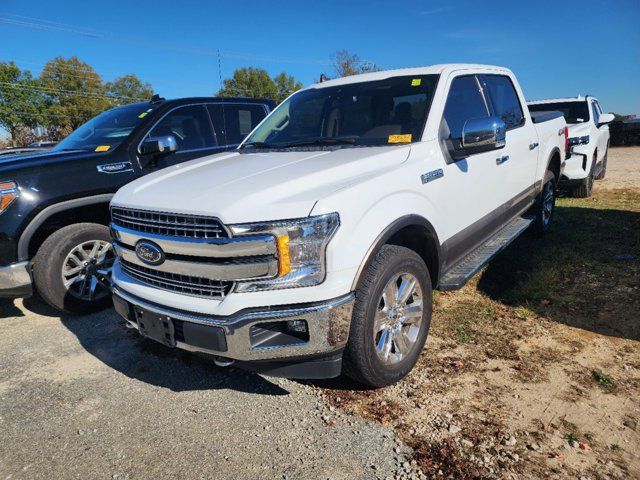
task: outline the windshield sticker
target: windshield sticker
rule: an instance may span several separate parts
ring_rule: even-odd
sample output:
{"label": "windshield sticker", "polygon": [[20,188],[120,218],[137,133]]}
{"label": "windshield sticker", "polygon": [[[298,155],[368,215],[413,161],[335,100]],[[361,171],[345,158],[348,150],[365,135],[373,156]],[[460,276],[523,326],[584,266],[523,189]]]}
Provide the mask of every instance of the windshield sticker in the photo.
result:
{"label": "windshield sticker", "polygon": [[397,134],[395,135],[389,135],[388,138],[388,143],[408,143],[412,141],[412,134]]}
{"label": "windshield sticker", "polygon": [[141,113],[138,117],[139,118],[144,118],[148,113],[149,112],[145,112]]}
{"label": "windshield sticker", "polygon": [[415,78],[417,79],[412,79],[411,86],[420,86],[421,84],[421,79],[419,78]]}
{"label": "windshield sticker", "polygon": [[108,145],[100,145],[95,148],[95,152],[105,152],[109,150],[110,148],[110,146]]}

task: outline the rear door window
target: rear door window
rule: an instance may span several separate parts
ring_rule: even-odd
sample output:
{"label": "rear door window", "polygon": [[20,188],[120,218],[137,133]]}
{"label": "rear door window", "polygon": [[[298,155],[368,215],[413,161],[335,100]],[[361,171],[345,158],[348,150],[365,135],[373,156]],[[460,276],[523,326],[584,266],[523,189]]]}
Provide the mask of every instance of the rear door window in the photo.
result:
{"label": "rear door window", "polygon": [[523,125],[525,120],[519,98],[511,80],[508,76],[500,75],[483,75],[482,79],[485,85],[493,106],[495,114],[505,122],[507,129],[512,129]]}
{"label": "rear door window", "polygon": [[266,117],[266,111],[263,105],[241,104],[208,104],[209,110],[219,142],[226,145],[237,145]]}
{"label": "rear door window", "polygon": [[445,107],[443,118],[444,138],[451,139],[454,148],[458,148],[461,145],[462,133],[465,122],[473,118],[481,118],[490,116],[481,92],[481,88],[475,76],[474,75],[456,77],[451,84]]}
{"label": "rear door window", "polygon": [[191,105],[180,107],[170,112],[150,131],[149,136],[153,137],[171,135],[175,137],[180,152],[199,149],[211,148],[217,145],[211,123],[204,105]]}

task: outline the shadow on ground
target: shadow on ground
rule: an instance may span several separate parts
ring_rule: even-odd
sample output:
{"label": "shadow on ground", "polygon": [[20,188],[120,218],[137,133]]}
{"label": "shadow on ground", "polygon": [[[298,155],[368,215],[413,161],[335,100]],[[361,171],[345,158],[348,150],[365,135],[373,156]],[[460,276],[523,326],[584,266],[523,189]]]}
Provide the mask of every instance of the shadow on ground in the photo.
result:
{"label": "shadow on ground", "polygon": [[60,318],[61,323],[76,336],[84,349],[105,364],[126,376],[149,384],[169,389],[176,392],[198,390],[223,389],[231,389],[248,393],[264,395],[288,395],[286,390],[258,375],[232,367],[222,368],[215,366],[211,359],[177,349],[172,349],[142,337],[135,331],[127,328],[112,308],[95,314],[78,316],[61,315],[39,297],[35,296],[23,301],[24,308],[41,316]]}
{"label": "shadow on ground", "polygon": [[557,206],[554,223],[549,233],[541,239],[529,233],[517,240],[489,263],[478,281],[478,290],[493,299],[512,306],[524,307],[551,320],[599,334],[635,340],[640,340],[640,212],[624,210],[587,208],[572,206]]}

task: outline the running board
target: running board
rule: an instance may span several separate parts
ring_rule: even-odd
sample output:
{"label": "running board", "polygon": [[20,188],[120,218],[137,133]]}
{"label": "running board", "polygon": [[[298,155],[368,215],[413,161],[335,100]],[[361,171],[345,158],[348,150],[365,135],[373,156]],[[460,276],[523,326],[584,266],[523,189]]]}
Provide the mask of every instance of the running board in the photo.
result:
{"label": "running board", "polygon": [[529,227],[533,220],[532,218],[524,217],[517,217],[506,225],[489,239],[445,272],[439,282],[439,289],[444,291],[451,290],[456,290],[463,287],[475,273],[479,270],[498,253],[505,248],[525,230]]}

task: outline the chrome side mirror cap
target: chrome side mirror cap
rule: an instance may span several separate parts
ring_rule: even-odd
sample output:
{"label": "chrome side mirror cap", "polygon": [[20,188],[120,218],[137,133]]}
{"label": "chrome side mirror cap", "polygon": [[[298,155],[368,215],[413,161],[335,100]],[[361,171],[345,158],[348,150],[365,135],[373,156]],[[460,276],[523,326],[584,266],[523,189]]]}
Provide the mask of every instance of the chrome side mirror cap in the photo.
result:
{"label": "chrome side mirror cap", "polygon": [[178,148],[176,138],[172,135],[165,135],[167,136],[149,137],[142,144],[139,153],[144,156],[151,155],[163,155],[175,152]]}
{"label": "chrome side mirror cap", "polygon": [[467,156],[479,153],[500,149],[504,147],[506,142],[506,124],[501,118],[494,116],[493,117],[473,118],[466,121],[463,127],[462,134],[462,142],[460,154],[463,156]]}

